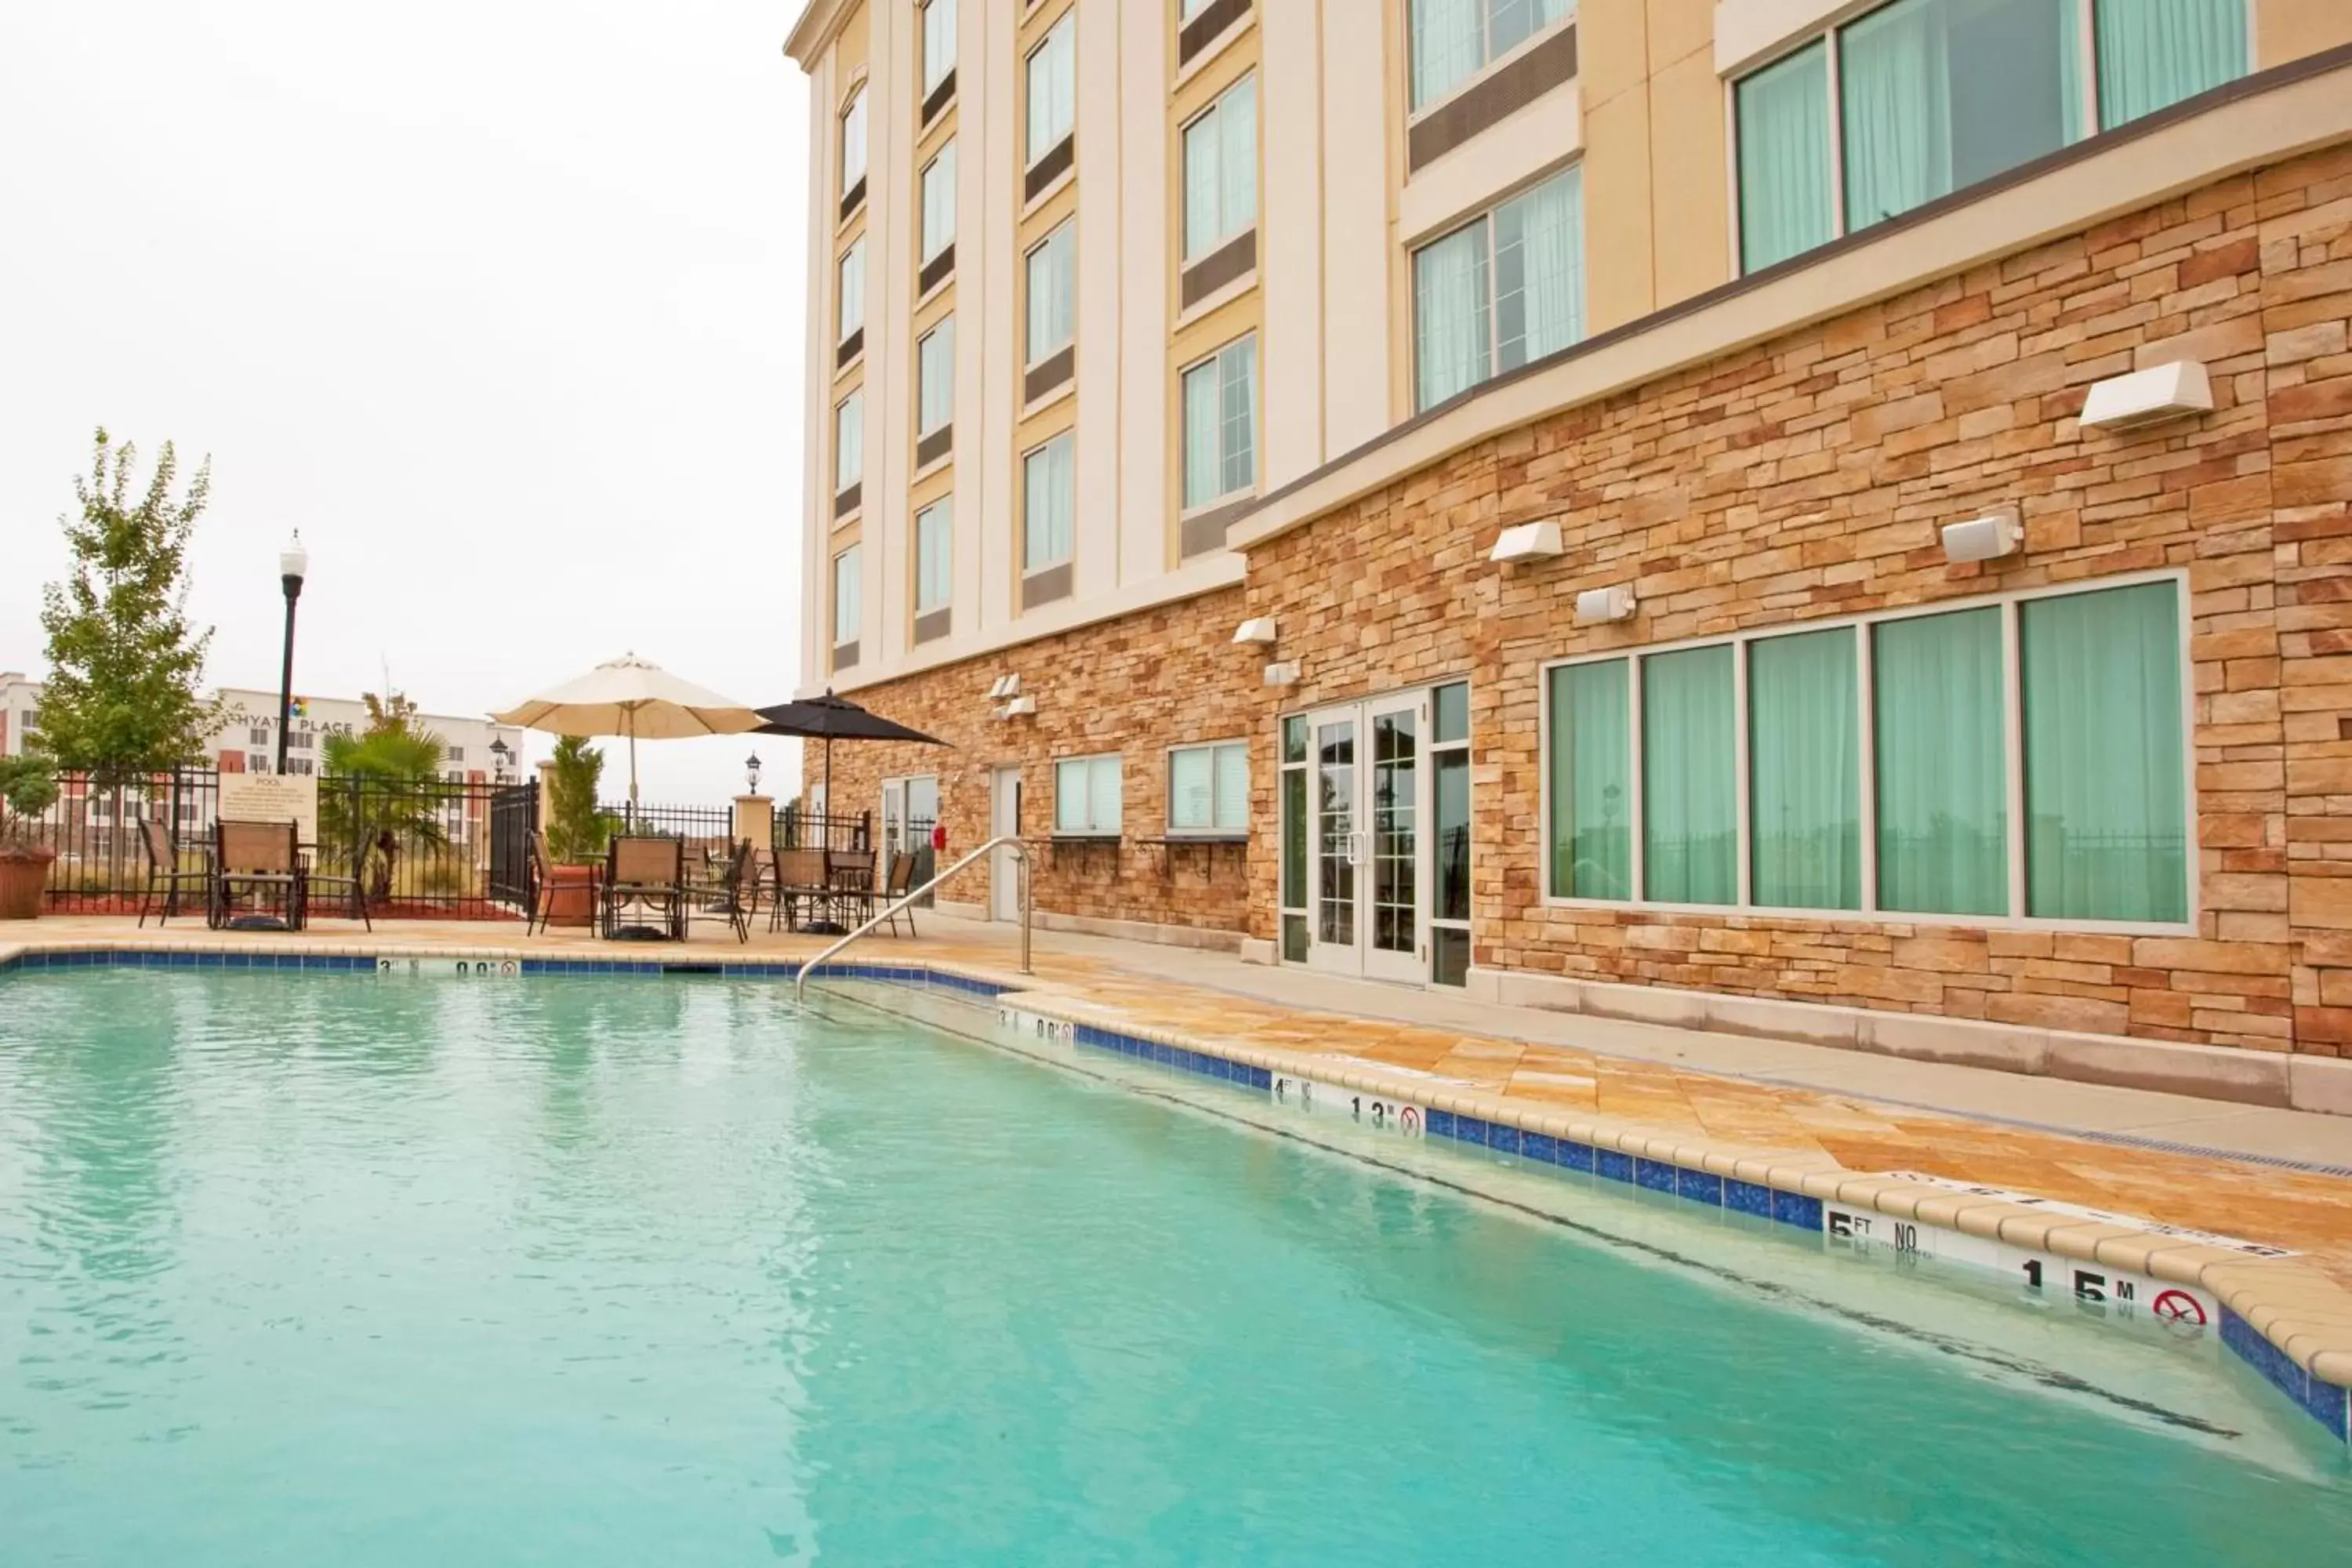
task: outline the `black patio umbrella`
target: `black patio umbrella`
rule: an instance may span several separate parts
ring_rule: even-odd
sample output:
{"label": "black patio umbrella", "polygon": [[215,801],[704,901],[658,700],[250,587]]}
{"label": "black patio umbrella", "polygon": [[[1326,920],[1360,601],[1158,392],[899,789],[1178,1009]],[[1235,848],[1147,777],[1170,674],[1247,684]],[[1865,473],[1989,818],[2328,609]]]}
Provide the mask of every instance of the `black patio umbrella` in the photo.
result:
{"label": "black patio umbrella", "polygon": [[828,690],[821,697],[787,702],[754,710],[764,722],[753,732],[806,738],[821,738],[824,743],[824,795],[827,813],[831,813],[830,756],[833,741],[890,741],[944,746],[949,743],[877,714]]}

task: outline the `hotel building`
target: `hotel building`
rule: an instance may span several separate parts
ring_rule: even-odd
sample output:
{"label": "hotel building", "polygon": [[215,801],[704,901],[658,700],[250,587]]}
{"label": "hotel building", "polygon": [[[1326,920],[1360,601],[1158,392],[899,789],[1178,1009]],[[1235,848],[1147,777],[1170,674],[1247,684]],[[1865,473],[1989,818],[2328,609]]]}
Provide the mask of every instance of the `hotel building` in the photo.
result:
{"label": "hotel building", "polygon": [[[2028,1067],[2107,1037],[2334,1057],[2352,1047],[2352,5],[2302,0],[813,0],[785,46],[813,86],[803,684],[844,691],[952,745],[836,750],[833,805],[880,812],[892,842],[935,813],[957,847],[1016,829],[1037,845],[1037,906],[1050,924],[1236,948],[1255,959],[1536,1004]],[[1009,877],[947,890],[1008,915]]]}

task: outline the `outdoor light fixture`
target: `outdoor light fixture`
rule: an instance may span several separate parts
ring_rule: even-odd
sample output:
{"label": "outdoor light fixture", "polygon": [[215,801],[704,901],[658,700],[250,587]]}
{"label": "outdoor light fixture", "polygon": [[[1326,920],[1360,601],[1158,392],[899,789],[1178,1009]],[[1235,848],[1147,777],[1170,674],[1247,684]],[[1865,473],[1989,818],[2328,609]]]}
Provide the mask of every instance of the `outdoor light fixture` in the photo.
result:
{"label": "outdoor light fixture", "polygon": [[1035,698],[1029,696],[1019,696],[1010,700],[998,713],[999,721],[1008,721],[1020,717],[1034,716],[1036,710]]}
{"label": "outdoor light fixture", "polygon": [[1276,621],[1271,617],[1258,617],[1246,620],[1240,625],[1232,640],[1236,645],[1271,645],[1276,640]]}
{"label": "outdoor light fixture", "polygon": [[501,738],[494,738],[488,748],[493,758],[497,782],[503,782],[509,764],[515,760],[515,753]]}
{"label": "outdoor light fixture", "polygon": [[756,795],[762,762],[755,751],[746,759],[747,783],[747,794]]}
{"label": "outdoor light fixture", "polygon": [[1574,605],[1575,622],[1587,624],[1621,622],[1632,618],[1637,607],[1637,600],[1632,584],[1620,584],[1584,591],[1577,595]]}
{"label": "outdoor light fixture", "polygon": [[2124,432],[2212,411],[2213,402],[2208,373],[2200,361],[2180,361],[2098,381],[2089,389],[2079,421],[2081,428]]}
{"label": "outdoor light fixture", "polygon": [[1003,700],[1018,696],[1021,690],[1021,678],[1016,674],[1008,674],[998,679],[992,686],[986,695],[992,700]]}
{"label": "outdoor light fixture", "polygon": [[297,602],[307,576],[309,558],[297,530],[279,556],[281,584],[286,605],[286,613],[281,674],[281,694],[277,741],[276,773],[282,776],[286,773],[291,713],[291,679]]}
{"label": "outdoor light fixture", "polygon": [[1963,522],[1946,525],[1941,531],[1942,545],[1948,563],[1961,563],[1997,559],[2015,552],[2021,546],[2024,535],[2019,510],[2014,507],[2006,507]]}
{"label": "outdoor light fixture", "polygon": [[1559,523],[1555,521],[1543,521],[1507,528],[1500,534],[1490,554],[1490,560],[1497,563],[1558,556],[1564,552]]}
{"label": "outdoor light fixture", "polygon": [[1296,660],[1269,663],[1264,667],[1263,677],[1264,684],[1268,687],[1288,687],[1297,684],[1301,674],[1300,662]]}

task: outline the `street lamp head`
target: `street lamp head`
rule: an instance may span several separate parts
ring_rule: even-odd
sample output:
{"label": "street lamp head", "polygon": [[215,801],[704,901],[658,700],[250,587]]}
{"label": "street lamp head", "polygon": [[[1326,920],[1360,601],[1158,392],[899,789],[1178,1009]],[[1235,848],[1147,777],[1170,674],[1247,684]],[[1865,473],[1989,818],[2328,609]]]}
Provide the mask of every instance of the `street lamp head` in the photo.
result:
{"label": "street lamp head", "polygon": [[289,592],[297,591],[307,575],[309,558],[297,530],[280,553],[280,567],[281,578],[289,586]]}
{"label": "street lamp head", "polygon": [[494,738],[489,749],[495,758],[501,766],[510,761],[514,753],[502,738]]}
{"label": "street lamp head", "polygon": [[746,762],[747,776],[750,793],[756,793],[761,764],[759,755],[755,751],[748,758]]}

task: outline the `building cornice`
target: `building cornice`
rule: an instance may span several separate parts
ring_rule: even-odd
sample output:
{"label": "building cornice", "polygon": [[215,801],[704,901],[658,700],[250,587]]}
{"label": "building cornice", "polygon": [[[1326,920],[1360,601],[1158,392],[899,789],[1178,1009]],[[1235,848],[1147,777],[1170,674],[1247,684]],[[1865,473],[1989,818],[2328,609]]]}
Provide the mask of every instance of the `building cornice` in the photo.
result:
{"label": "building cornice", "polygon": [[810,0],[785,38],[784,53],[806,72],[813,72],[818,58],[834,38],[858,0]]}
{"label": "building cornice", "polygon": [[1228,529],[1233,550],[1260,546],[1475,445],[1528,425],[2101,223],[2233,174],[2352,138],[2352,47],[2343,47],[2260,72],[1792,259],[1647,315],[1465,392],[1273,491]]}

